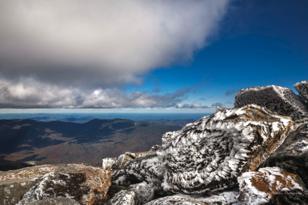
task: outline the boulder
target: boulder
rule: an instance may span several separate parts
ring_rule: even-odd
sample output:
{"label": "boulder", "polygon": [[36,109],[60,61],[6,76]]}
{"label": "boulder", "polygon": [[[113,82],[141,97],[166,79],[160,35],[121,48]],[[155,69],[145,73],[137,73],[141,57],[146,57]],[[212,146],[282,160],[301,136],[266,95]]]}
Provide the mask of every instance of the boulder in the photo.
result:
{"label": "boulder", "polygon": [[114,197],[106,204],[115,205],[135,205],[138,203],[135,200],[136,195],[134,191],[126,190],[121,190],[121,191],[115,194]]}
{"label": "boulder", "polygon": [[18,203],[22,198],[25,193],[33,186],[37,183],[42,176],[57,169],[57,166],[53,165],[40,165],[42,166],[37,166],[10,171],[0,172],[0,204],[5,205],[14,205]]}
{"label": "boulder", "polygon": [[[65,165],[49,165],[29,167],[19,170],[4,172],[0,173],[1,185],[1,192],[3,196],[1,198],[1,204],[9,205],[10,204],[16,204],[20,205],[33,204],[57,204],[65,203],[70,204],[80,204],[91,205],[100,203],[107,199],[107,194],[109,187],[111,184],[111,172],[98,168],[87,166],[80,164],[69,164]],[[69,198],[66,200],[62,198]]]}
{"label": "boulder", "polygon": [[251,170],[256,170],[262,162],[263,162],[282,144],[285,139],[294,129],[294,124],[291,118],[279,116],[272,113],[266,109],[256,105],[248,105],[240,108],[221,110],[210,116],[185,126],[182,130],[166,133],[163,137],[162,150],[157,153],[163,159],[164,169],[164,180],[162,184],[163,188],[166,192],[190,194],[206,194],[231,188],[237,185],[237,177],[243,172]]}
{"label": "boulder", "polygon": [[173,196],[168,196],[160,198],[159,198],[148,203],[145,204],[147,205],[210,205],[197,198],[192,197],[188,195],[171,195]]}
{"label": "boulder", "polygon": [[262,165],[263,167],[270,166],[276,166],[284,169],[290,172],[298,174],[302,179],[308,188],[308,174],[307,176],[308,170],[308,121],[304,121],[303,123],[297,124],[297,128],[284,142],[277,150],[277,151],[270,156]]}
{"label": "boulder", "polygon": [[146,203],[146,205],[227,205],[236,204],[237,202],[238,192],[233,191],[229,191],[227,192],[223,192],[216,195],[199,197],[187,195],[179,194],[163,197]]}
{"label": "boulder", "polygon": [[299,191],[281,191],[273,196],[267,204],[268,205],[307,205],[308,203],[308,195],[307,191],[303,192]]}
{"label": "boulder", "polygon": [[156,191],[155,186],[152,185],[154,184],[149,184],[145,182],[142,182],[142,183],[131,185],[128,189],[122,190],[118,192],[110,199],[108,204],[112,205],[129,204],[144,204],[149,201],[153,199]]}
{"label": "boulder", "polygon": [[308,107],[308,81],[302,81],[297,83],[296,82],[295,87],[301,96],[303,100],[306,104]]}
{"label": "boulder", "polygon": [[[162,180],[164,169],[161,159],[156,152],[149,151],[141,154],[134,154],[135,158],[129,157],[125,153],[125,156],[120,156],[118,160],[112,165],[113,173],[112,179],[114,184],[119,185],[127,186],[138,183],[143,182],[147,182],[147,183],[159,186]],[[132,153],[129,154],[132,156]]]}
{"label": "boulder", "polygon": [[145,157],[152,154],[155,154],[155,152],[152,152],[151,150],[147,152],[131,153],[133,152],[126,152],[118,157],[116,158],[103,158],[102,161],[102,168],[104,169],[117,170],[125,168],[128,164],[130,162],[138,158]]}
{"label": "boulder", "polygon": [[[299,176],[295,174],[285,171],[277,167],[265,167],[267,168],[262,168],[255,172],[245,172],[238,178],[240,193],[239,197],[239,201],[244,204],[257,205],[261,205],[271,203],[277,200],[286,200],[294,198],[293,201],[295,203],[288,202],[283,204],[297,204],[296,201],[302,204],[306,204],[308,201],[300,201],[305,198],[305,188]],[[298,196],[297,201],[295,196]],[[284,195],[282,198],[282,193]]]}
{"label": "boulder", "polygon": [[306,107],[302,102],[299,96],[293,93],[290,89],[278,86],[271,85],[273,86],[258,87],[243,89],[236,95],[235,100],[235,107],[241,107],[250,104],[256,104],[265,107],[270,110],[284,116],[290,116],[294,119],[300,119],[308,115],[308,111]]}
{"label": "boulder", "polygon": [[72,199],[64,197],[58,197],[54,198],[48,198],[44,199],[31,202],[26,205],[79,205],[79,203]]}

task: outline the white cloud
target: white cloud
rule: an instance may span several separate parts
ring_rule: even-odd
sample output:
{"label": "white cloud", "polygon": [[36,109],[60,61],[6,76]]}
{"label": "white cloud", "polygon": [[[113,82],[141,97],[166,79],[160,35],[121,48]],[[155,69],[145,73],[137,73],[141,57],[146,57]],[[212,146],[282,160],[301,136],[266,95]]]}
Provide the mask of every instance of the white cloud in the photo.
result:
{"label": "white cloud", "polygon": [[[2,0],[0,4],[0,74],[9,78],[31,77],[45,82],[78,86],[93,86],[134,82],[140,80],[139,76],[152,69],[170,64],[179,59],[186,60],[192,58],[193,52],[204,46],[226,10],[228,0],[96,0]],[[15,88],[15,98],[24,97],[17,94],[23,87]],[[146,99],[140,98],[135,103],[152,103]],[[26,92],[32,92],[23,90],[21,95],[27,95]],[[61,98],[61,93],[53,98]]]}
{"label": "white cloud", "polygon": [[161,107],[176,107],[176,105],[182,101],[189,90],[180,90],[173,93],[157,94],[152,94],[140,92],[126,93],[117,88],[109,89],[111,88],[101,89],[83,89],[43,83],[28,78],[17,81],[11,81],[3,79],[0,79],[0,108],[80,108],[138,108]]}

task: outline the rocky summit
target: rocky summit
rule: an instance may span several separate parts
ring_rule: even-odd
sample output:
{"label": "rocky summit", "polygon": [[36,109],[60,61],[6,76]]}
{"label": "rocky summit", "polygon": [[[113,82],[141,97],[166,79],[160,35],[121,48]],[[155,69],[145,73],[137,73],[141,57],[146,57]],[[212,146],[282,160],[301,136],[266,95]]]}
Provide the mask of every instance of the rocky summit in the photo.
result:
{"label": "rocky summit", "polygon": [[304,205],[308,204],[308,177],[308,131],[307,80],[295,84],[298,94],[294,93],[291,89],[278,86],[270,86],[250,88],[241,90],[236,96],[234,108],[220,109],[216,112],[197,121],[188,124],[178,131],[168,132],[162,136],[162,144],[153,146],[149,151],[138,153],[125,153],[115,158],[103,158],[102,163],[102,168],[92,167],[79,164],[35,166],[13,171],[0,172],[0,204],[8,205],[15,204],[74,204],[89,205],[96,204],[119,205],[218,205],[254,205],[275,204],[280,205],[297,204]]}

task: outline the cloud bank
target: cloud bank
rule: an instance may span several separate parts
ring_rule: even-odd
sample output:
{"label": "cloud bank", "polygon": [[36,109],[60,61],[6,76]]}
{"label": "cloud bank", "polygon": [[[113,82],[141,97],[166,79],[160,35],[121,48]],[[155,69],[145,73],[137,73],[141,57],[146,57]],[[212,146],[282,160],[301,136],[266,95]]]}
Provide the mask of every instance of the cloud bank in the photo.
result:
{"label": "cloud bank", "polygon": [[40,83],[31,79],[24,79],[17,83],[9,81],[4,79],[0,79],[0,107],[21,108],[144,108],[159,107],[163,108],[172,107],[176,107],[184,98],[189,91],[189,89],[178,90],[176,92],[164,94],[150,94],[142,92],[134,92],[127,94],[119,89],[113,88],[87,90],[71,87],[66,87],[43,83]]}
{"label": "cloud bank", "polygon": [[[92,89],[87,99],[91,99],[97,93],[110,96],[110,102],[97,100],[97,105],[108,106],[118,105],[117,94],[117,88],[111,96],[111,88],[128,83],[137,83],[142,81],[142,75],[153,69],[169,65],[181,60],[185,61],[191,59],[194,52],[207,44],[209,38],[215,31],[219,21],[225,13],[229,0],[119,0],[115,1],[105,0],[3,0],[0,4],[0,75],[11,87],[1,85],[1,97],[10,103],[10,98],[24,100],[23,104],[30,106],[39,99],[39,105],[61,106],[70,104],[74,106],[79,99],[79,95],[68,93],[83,92],[87,89]],[[47,97],[40,95],[30,96],[31,91],[23,89],[21,85],[29,83],[20,81],[29,78],[34,79],[32,83],[33,90],[38,89],[37,85],[45,88]],[[127,99],[133,104],[150,104],[151,100],[144,96],[137,96],[136,99]],[[54,91],[58,85],[62,86],[59,92]],[[87,103],[92,106],[92,101]]]}

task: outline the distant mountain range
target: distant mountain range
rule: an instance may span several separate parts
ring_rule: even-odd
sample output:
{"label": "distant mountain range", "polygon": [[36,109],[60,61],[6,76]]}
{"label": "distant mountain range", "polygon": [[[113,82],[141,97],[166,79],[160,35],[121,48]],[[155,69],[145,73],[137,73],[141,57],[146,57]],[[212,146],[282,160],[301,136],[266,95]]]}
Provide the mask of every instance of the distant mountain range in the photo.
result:
{"label": "distant mountain range", "polygon": [[31,120],[0,120],[0,170],[19,168],[31,164],[60,163],[84,163],[92,165],[99,165],[100,160],[104,157],[115,156],[127,151],[135,152],[147,150],[153,145],[161,143],[161,135],[166,132],[178,129],[187,122],[183,120],[173,121],[135,121],[123,119],[101,120],[96,119],[83,123],[56,121],[51,121],[47,122]]}

